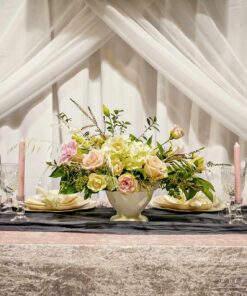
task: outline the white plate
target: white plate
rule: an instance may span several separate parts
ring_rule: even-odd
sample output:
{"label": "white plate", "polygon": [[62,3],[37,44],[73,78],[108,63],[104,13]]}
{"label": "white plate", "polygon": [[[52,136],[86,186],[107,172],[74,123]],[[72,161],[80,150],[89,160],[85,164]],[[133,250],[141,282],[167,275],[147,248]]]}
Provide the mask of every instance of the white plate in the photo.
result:
{"label": "white plate", "polygon": [[186,209],[186,210],[171,208],[167,206],[162,207],[153,201],[152,200],[151,205],[152,207],[157,209],[166,210],[177,212],[185,212],[189,213],[198,212],[216,212],[223,211],[226,207],[227,206],[223,203],[219,204],[217,207],[213,207],[213,208],[207,210],[199,209]]}
{"label": "white plate", "polygon": [[28,212],[58,212],[56,213],[65,212],[72,212],[82,210],[87,210],[95,208],[95,203],[93,202],[88,202],[88,203],[80,207],[71,209],[58,210],[46,209],[48,210],[44,209],[39,209],[41,210],[35,209],[31,209],[27,207],[25,207],[25,211]]}

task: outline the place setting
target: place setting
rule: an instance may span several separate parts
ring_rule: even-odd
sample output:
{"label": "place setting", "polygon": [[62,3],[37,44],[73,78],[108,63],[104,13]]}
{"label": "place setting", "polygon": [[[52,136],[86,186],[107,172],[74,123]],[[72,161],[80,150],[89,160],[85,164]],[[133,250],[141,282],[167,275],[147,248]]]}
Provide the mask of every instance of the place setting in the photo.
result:
{"label": "place setting", "polygon": [[95,208],[95,202],[90,200],[86,200],[79,193],[66,195],[60,194],[58,189],[46,189],[41,187],[43,182],[47,188],[51,186],[48,182],[44,182],[44,178],[42,175],[39,180],[35,179],[31,179],[31,183],[37,181],[37,184],[31,184],[32,191],[29,190],[29,194],[25,195],[25,185],[30,185],[30,180],[25,179],[25,142],[23,139],[19,145],[19,163],[0,163],[0,187],[2,191],[1,198],[0,216],[2,213],[2,219],[7,220],[10,218],[5,218],[11,216],[10,222],[26,224],[24,223],[32,222],[30,215],[25,213],[32,213],[36,212],[43,213],[63,213],[88,210]]}

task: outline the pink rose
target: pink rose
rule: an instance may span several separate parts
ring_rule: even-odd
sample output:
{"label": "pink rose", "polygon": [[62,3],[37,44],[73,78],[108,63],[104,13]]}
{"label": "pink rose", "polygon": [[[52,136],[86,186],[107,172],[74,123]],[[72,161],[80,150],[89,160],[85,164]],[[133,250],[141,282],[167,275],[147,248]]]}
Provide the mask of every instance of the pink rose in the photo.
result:
{"label": "pink rose", "polygon": [[138,191],[139,186],[138,183],[138,182],[133,175],[127,173],[122,175],[118,178],[118,190],[123,194],[127,194],[132,193]]}
{"label": "pink rose", "polygon": [[59,162],[59,163],[63,163],[68,161],[72,159],[72,157],[76,155],[77,153],[77,145],[75,140],[71,140],[68,144],[63,144],[62,147],[61,152],[61,156]]}
{"label": "pink rose", "polygon": [[156,180],[160,180],[165,178],[166,176],[167,178],[167,169],[166,164],[162,161],[156,156],[150,156],[147,160],[145,166],[144,165],[144,170],[148,177],[149,177],[156,181]]}
{"label": "pink rose", "polygon": [[95,169],[102,166],[104,162],[104,159],[103,154],[100,150],[94,149],[93,149],[83,158],[82,163],[82,167],[85,169],[90,170]]}

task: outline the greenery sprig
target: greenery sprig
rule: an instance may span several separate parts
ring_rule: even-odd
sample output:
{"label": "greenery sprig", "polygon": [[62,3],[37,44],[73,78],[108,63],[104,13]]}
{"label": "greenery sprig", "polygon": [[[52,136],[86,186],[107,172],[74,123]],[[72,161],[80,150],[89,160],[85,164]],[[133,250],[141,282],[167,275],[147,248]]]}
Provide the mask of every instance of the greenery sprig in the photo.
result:
{"label": "greenery sprig", "polygon": [[93,126],[97,127],[96,128],[96,132],[100,134],[100,135],[104,137],[105,135],[104,133],[99,126],[97,121],[90,107],[88,105],[88,112],[84,110],[84,108],[79,105],[76,101],[71,98],[70,99],[84,115],[92,122]]}
{"label": "greenery sprig", "polygon": [[119,120],[119,118],[122,114],[124,110],[117,109],[112,112],[104,105],[103,104],[104,122],[106,130],[112,134],[112,136],[116,135],[119,132],[120,135],[124,133],[127,129],[131,122]]}
{"label": "greenery sprig", "polygon": [[201,178],[196,175],[196,166],[195,166],[184,159],[173,161],[168,165],[168,178],[164,179],[162,183],[162,187],[166,189],[169,195],[173,196],[178,199],[181,195],[182,191],[185,195],[187,200],[192,199],[198,192],[202,192],[213,202],[213,198],[214,188],[212,184],[206,180]]}
{"label": "greenery sprig", "polygon": [[138,138],[139,140],[143,139],[147,141],[148,141],[146,134],[148,131],[152,131],[154,129],[157,131],[159,131],[159,124],[157,122],[157,117],[155,116],[153,117],[149,117],[146,119],[147,123],[148,124],[143,127],[145,128],[143,132]]}
{"label": "greenery sprig", "polygon": [[72,119],[68,117],[65,113],[62,112],[57,115],[57,116],[60,122],[61,121],[69,130],[70,128],[70,124],[72,120]]}

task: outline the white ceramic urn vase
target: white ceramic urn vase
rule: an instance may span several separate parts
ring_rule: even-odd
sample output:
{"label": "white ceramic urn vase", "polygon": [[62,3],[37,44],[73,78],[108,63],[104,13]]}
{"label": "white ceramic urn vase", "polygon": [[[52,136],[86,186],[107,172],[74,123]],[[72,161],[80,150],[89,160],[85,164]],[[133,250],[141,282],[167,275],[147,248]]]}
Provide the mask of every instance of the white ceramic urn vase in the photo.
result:
{"label": "white ceramic urn vase", "polygon": [[113,192],[107,191],[107,196],[110,203],[115,209],[117,212],[117,214],[111,217],[110,221],[142,221],[147,222],[148,220],[149,219],[145,216],[140,214],[145,208],[150,201],[152,197],[153,191],[149,192],[149,195],[146,190],[144,191],[136,192],[129,194],[123,194],[118,191]]}

